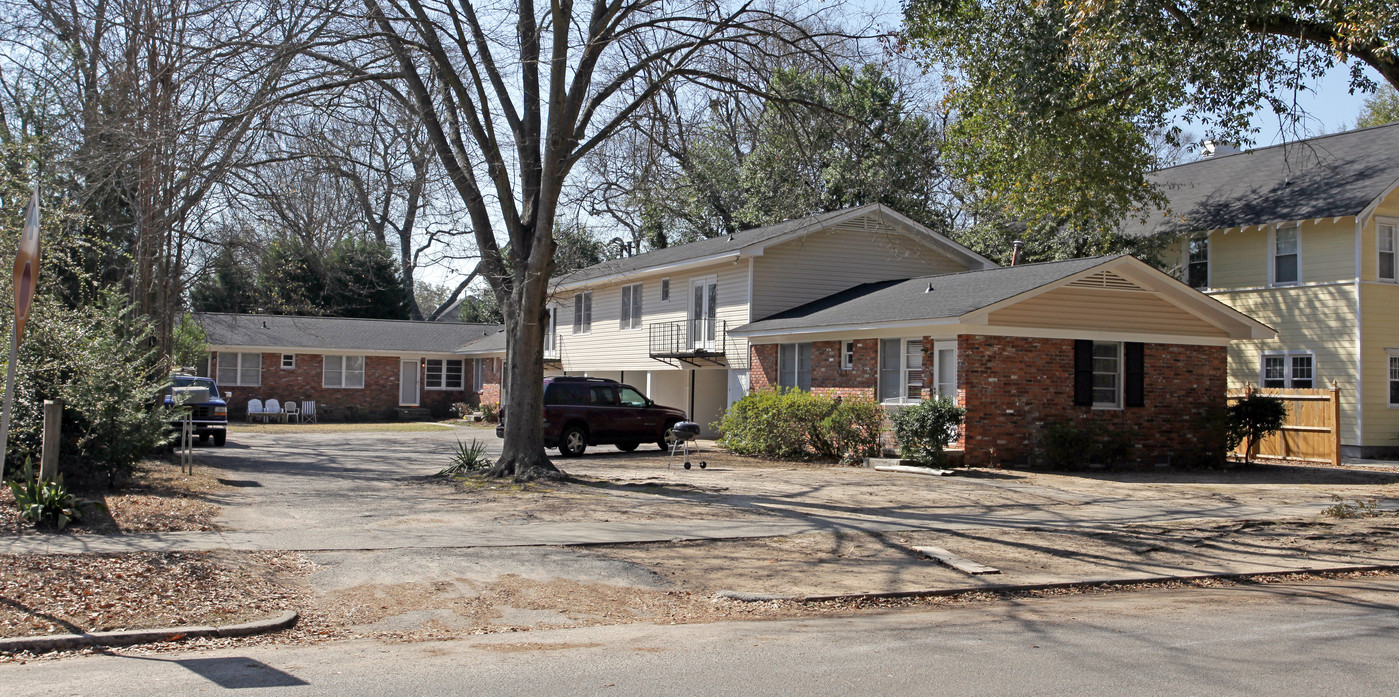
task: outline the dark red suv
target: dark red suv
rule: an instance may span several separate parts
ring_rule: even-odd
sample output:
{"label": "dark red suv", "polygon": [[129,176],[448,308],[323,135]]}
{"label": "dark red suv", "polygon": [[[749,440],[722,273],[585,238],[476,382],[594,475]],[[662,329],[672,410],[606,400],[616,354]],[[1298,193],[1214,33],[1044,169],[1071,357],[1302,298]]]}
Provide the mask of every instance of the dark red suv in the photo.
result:
{"label": "dark red suv", "polygon": [[[546,447],[558,448],[563,457],[581,456],[588,445],[612,444],[624,451],[632,451],[644,442],[656,443],[663,450],[668,449],[667,435],[672,425],[685,419],[685,413],[679,409],[657,405],[633,387],[603,378],[558,376],[545,378],[543,436]],[[502,410],[496,436],[503,437],[506,412]]]}

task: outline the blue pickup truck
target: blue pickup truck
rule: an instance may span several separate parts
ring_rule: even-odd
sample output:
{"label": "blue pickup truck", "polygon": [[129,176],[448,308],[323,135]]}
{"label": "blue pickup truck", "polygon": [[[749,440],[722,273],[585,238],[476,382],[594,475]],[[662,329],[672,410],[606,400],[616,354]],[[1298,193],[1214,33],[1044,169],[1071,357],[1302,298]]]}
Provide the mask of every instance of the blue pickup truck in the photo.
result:
{"label": "blue pickup truck", "polygon": [[[200,443],[206,443],[211,436],[215,446],[224,446],[226,442],[228,417],[226,402],[213,378],[177,374],[171,376],[171,385],[166,391],[164,401],[167,406],[175,406],[174,392],[179,391],[183,392],[185,388],[202,388],[207,391],[208,396],[207,401],[185,402],[184,406],[191,407],[194,432]],[[181,421],[175,421],[171,423],[177,430],[181,425]]]}

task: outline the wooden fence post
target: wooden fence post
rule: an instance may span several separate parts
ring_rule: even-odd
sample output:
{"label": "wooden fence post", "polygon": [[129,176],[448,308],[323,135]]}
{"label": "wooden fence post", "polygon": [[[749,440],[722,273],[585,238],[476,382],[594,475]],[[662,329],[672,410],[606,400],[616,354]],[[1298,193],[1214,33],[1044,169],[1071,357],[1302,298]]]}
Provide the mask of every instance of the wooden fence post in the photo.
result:
{"label": "wooden fence post", "polygon": [[1336,467],[1341,467],[1341,443],[1340,404],[1340,391],[1337,382],[1333,381],[1331,388],[1331,395],[1332,433],[1333,437],[1332,450],[1332,465]]}
{"label": "wooden fence post", "polygon": [[54,481],[58,473],[58,462],[61,438],[63,403],[61,399],[43,401],[43,426],[41,446],[41,462],[39,480],[44,481]]}

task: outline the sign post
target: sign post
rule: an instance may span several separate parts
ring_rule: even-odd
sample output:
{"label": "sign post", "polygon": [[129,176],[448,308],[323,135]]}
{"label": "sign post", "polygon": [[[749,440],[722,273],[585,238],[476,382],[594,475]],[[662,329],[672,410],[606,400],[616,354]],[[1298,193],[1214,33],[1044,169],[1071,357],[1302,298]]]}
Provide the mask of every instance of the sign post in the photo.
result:
{"label": "sign post", "polygon": [[36,184],[30,203],[26,207],[25,219],[14,268],[15,318],[11,336],[7,366],[3,410],[0,414],[0,483],[4,480],[5,459],[8,452],[8,433],[12,416],[14,383],[18,345],[21,340],[34,295],[39,270],[40,250],[40,215],[38,189]]}

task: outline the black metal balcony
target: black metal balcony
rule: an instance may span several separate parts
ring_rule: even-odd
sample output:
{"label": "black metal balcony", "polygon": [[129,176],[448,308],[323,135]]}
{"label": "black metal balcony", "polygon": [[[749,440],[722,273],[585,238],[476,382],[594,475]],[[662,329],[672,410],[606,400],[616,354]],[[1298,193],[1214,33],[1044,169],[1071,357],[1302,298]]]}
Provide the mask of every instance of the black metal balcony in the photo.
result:
{"label": "black metal balcony", "polygon": [[649,354],[651,358],[674,364],[681,363],[692,365],[726,365],[727,321],[713,319],[696,319],[683,321],[650,323],[649,328]]}

